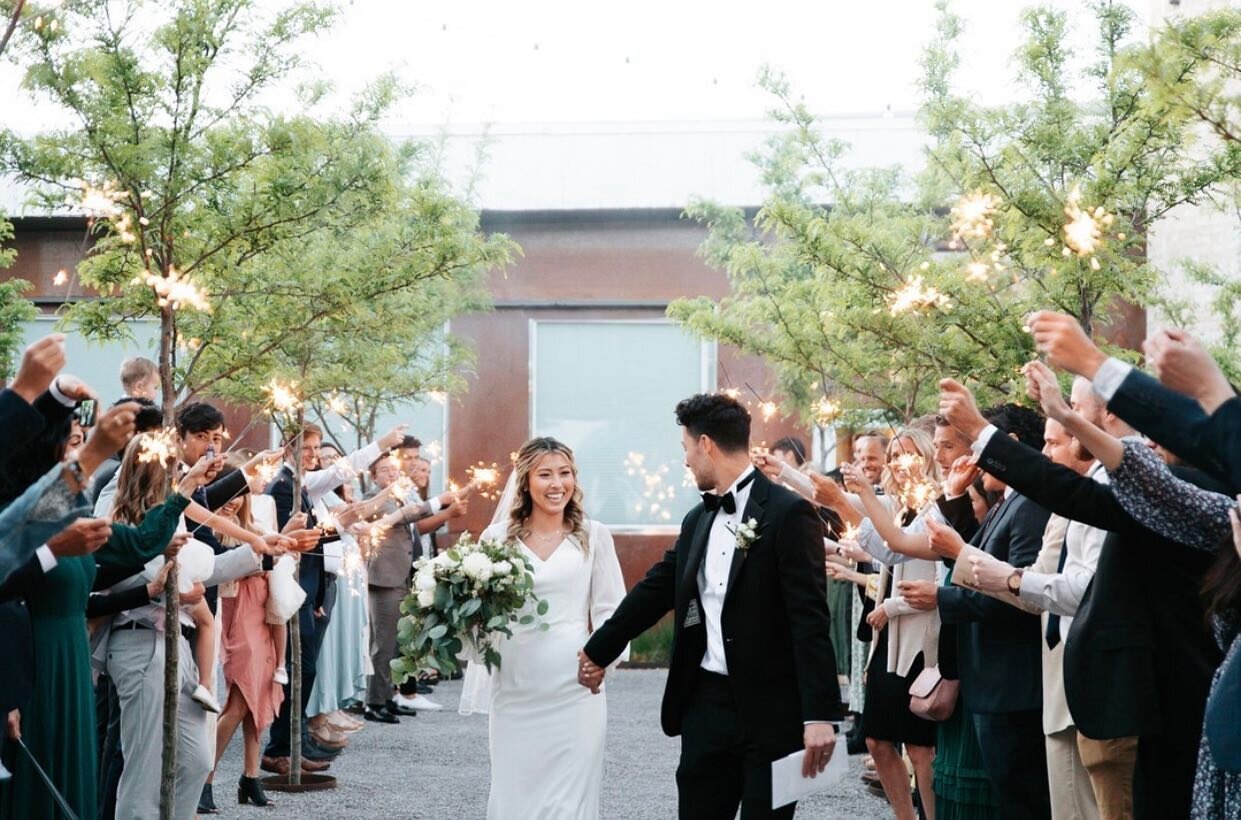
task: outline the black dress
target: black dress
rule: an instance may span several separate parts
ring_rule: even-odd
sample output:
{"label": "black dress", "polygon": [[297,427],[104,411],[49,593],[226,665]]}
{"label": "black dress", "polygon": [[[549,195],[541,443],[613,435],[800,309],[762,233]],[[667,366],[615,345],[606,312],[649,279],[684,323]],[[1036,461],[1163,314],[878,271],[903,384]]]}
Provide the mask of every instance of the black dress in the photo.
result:
{"label": "black dress", "polygon": [[905,743],[920,746],[935,747],[938,729],[937,724],[914,715],[911,711],[909,689],[924,667],[923,653],[917,654],[906,676],[887,671],[889,627],[878,631],[866,674],[863,722],[863,734],[867,738],[895,743]]}

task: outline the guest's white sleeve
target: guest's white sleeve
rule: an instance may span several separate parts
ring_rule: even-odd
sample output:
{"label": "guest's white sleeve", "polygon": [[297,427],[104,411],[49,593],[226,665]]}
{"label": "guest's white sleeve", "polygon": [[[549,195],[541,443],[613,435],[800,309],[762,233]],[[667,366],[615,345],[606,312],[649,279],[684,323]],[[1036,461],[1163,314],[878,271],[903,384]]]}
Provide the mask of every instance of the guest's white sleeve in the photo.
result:
{"label": "guest's white sleeve", "polygon": [[1088,528],[1082,542],[1083,561],[1067,563],[1062,573],[1042,573],[1027,571],[1023,573],[1020,588],[1020,597],[1051,613],[1063,616],[1075,616],[1086,590],[1094,576],[1094,568],[1108,532],[1095,528]]}
{"label": "guest's white sleeve", "polygon": [[1098,369],[1092,382],[1093,389],[1106,402],[1110,402],[1132,370],[1133,366],[1115,358],[1108,358]]}
{"label": "guest's white sleeve", "polygon": [[[592,630],[597,628],[610,618],[626,595],[626,587],[611,533],[605,525],[592,521],[589,546],[592,563],[589,603]],[[630,651],[628,644],[613,665],[622,660],[628,660]]]}
{"label": "guest's white sleeve", "polygon": [[813,503],[816,503],[813,483],[809,476],[792,467],[792,466],[784,462],[781,466],[781,470],[778,480],[789,489],[800,495]]}
{"label": "guest's white sleeve", "polygon": [[865,518],[858,529],[857,538],[858,544],[869,554],[879,562],[890,565],[906,562],[913,559],[909,556],[893,551],[875,528],[870,518]]}
{"label": "guest's white sleeve", "polygon": [[263,569],[261,557],[256,554],[251,547],[247,544],[226,551],[215,556],[213,572],[203,583],[208,588],[246,577]]}
{"label": "guest's white sleeve", "polygon": [[998,432],[998,428],[991,424],[988,424],[971,445],[972,452],[977,455],[981,454],[993,436]]}
{"label": "guest's white sleeve", "polygon": [[316,500],[327,492],[333,490],[342,484],[352,481],[355,476],[365,470],[380,457],[381,452],[378,443],[373,442],[339,459],[330,468],[305,473],[303,477],[303,485],[311,500]]}
{"label": "guest's white sleeve", "polygon": [[898,595],[890,597],[884,601],[883,607],[889,619],[907,615],[915,614],[922,611],[915,608],[908,604],[903,596]]}

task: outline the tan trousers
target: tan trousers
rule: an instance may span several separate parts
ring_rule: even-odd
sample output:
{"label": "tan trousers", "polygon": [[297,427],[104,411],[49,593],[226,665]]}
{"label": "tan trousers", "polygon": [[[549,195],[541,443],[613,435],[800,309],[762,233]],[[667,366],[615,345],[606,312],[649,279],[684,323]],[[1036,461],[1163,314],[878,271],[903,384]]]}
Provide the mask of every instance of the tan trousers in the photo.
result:
{"label": "tan trousers", "polygon": [[1138,743],[1138,737],[1133,737],[1104,740],[1094,740],[1078,734],[1078,747],[1082,762],[1089,775],[1096,799],[1101,820],[1128,820],[1134,816],[1133,785]]}
{"label": "tan trousers", "polygon": [[1078,747],[1078,734],[1073,726],[1046,736],[1049,788],[1051,800],[1052,820],[1098,820],[1100,815],[1093,787],[1080,755]]}

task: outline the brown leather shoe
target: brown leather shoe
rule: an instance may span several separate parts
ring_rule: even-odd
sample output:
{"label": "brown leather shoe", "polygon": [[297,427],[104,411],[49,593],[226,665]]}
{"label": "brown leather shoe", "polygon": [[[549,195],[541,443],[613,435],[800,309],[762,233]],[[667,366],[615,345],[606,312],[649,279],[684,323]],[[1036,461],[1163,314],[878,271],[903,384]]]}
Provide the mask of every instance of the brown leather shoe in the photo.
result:
{"label": "brown leather shoe", "polygon": [[[261,761],[261,769],[268,772],[288,776],[290,769],[290,757],[276,757],[262,756]],[[330,767],[330,763],[313,761],[303,758],[301,767],[303,772],[314,773],[324,771]]]}
{"label": "brown leather shoe", "polygon": [[330,749],[344,749],[348,744],[348,740],[341,736],[338,736],[328,732],[311,732],[316,743],[321,746]]}

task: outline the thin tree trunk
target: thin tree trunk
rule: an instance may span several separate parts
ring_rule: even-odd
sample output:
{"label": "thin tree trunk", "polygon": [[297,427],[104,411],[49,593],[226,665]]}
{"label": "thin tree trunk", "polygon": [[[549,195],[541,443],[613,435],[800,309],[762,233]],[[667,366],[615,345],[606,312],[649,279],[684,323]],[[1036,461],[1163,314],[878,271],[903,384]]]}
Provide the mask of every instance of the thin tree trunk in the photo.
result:
{"label": "thin tree trunk", "polygon": [[[179,640],[180,636],[178,570],[175,559],[164,586],[165,608],[165,646],[162,763],[160,786],[160,820],[174,820],[175,814],[178,731],[179,676]],[[172,353],[174,341],[173,314],[171,307],[161,308],[161,330],[159,360],[165,426],[169,425],[175,416],[175,388],[172,369]],[[175,466],[169,469],[165,496],[171,492]]]}
{"label": "thin tree trunk", "polygon": [[[302,742],[301,722],[302,718],[302,664],[300,616],[295,614],[290,626],[291,675],[290,734],[290,768],[289,783],[296,786],[301,784]],[[302,448],[304,424],[304,406],[299,405],[296,418],[297,430],[293,448],[294,467],[291,517],[297,515],[301,510],[302,472]],[[300,558],[295,573],[295,579],[300,575]]]}

